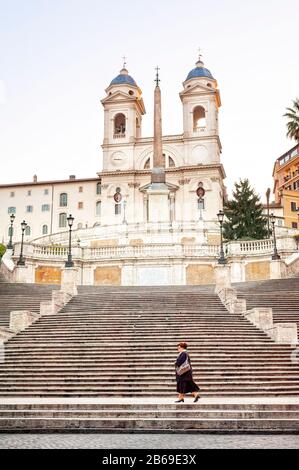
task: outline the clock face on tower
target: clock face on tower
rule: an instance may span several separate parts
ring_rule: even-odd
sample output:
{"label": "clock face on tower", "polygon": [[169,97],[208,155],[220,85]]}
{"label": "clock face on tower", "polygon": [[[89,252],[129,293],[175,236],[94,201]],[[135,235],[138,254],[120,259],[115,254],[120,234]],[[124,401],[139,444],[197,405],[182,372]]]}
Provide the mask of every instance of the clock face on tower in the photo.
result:
{"label": "clock face on tower", "polygon": [[121,151],[116,151],[118,152],[114,152],[111,156],[111,162],[113,166],[119,167],[123,165],[126,161],[126,155]]}

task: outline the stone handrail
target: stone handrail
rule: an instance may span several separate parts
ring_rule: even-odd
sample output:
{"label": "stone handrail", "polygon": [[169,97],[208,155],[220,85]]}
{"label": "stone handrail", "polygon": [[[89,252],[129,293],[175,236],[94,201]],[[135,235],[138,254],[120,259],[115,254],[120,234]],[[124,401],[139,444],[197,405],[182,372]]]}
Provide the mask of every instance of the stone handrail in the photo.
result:
{"label": "stone handrail", "polygon": [[14,274],[15,266],[13,261],[11,257],[12,252],[7,251],[3,256],[0,263],[0,271],[3,276],[7,282],[13,282],[14,280]]}
{"label": "stone handrail", "polygon": [[[194,220],[188,221],[174,221],[173,223],[167,222],[143,223],[126,224],[124,223],[106,226],[104,225],[99,225],[92,227],[73,230],[73,241],[86,240],[124,237],[134,234],[137,236],[166,232],[168,233],[177,231],[183,234],[186,232],[191,232],[195,233],[199,227],[199,222]],[[66,229],[63,231],[32,240],[32,243],[47,245],[54,243],[68,244],[68,230]],[[212,221],[205,222],[206,228],[216,233],[218,232],[218,227],[216,223]]]}
{"label": "stone handrail", "polygon": [[[167,243],[146,243],[138,245],[130,244],[127,242],[119,245],[108,245],[95,248],[84,246],[73,245],[72,252],[74,259],[88,260],[126,258],[171,257],[207,257],[216,258],[219,254],[219,245],[197,244]],[[253,241],[230,242],[225,245],[225,250],[229,259],[235,256],[254,255],[265,255],[269,256],[273,251],[273,240],[257,240]],[[67,245],[47,245],[24,243],[24,255],[26,258],[45,259],[65,259],[68,253],[68,249]],[[277,240],[278,250],[287,256],[294,255],[298,252],[294,238],[283,238]],[[15,245],[15,253],[14,260],[19,255],[20,249],[20,243]],[[104,243],[103,239],[100,243]]]}
{"label": "stone handrail", "polygon": [[[129,245],[107,246],[96,248],[90,248],[72,247],[73,259],[94,260],[100,259],[135,258],[160,257],[215,257],[219,256],[219,249],[218,245],[194,245],[172,244],[149,244],[133,246]],[[28,250],[25,254],[26,257],[56,259],[65,259],[67,255],[68,251],[67,247],[45,246],[41,246],[35,245],[29,254]]]}

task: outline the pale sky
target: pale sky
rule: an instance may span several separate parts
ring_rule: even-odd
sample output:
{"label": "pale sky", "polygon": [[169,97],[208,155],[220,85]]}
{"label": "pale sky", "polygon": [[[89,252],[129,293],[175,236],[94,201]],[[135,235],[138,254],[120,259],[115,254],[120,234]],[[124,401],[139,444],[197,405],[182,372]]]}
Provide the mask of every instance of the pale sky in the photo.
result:
{"label": "pale sky", "polygon": [[204,64],[218,81],[222,100],[219,119],[220,133],[223,149],[222,160],[227,176],[225,182],[230,190],[239,177],[248,177],[251,183],[263,197],[268,186],[272,186],[272,170],[275,159],[296,143],[286,138],[284,111],[299,94],[298,26],[299,22],[299,0],[252,0],[248,2],[237,0],[150,0],[112,0],[0,0],[0,154],[1,158],[0,183],[31,181],[33,174],[37,173],[39,180],[68,178],[71,173],[81,177],[93,177],[102,167],[103,108],[100,101],[105,95],[104,90],[122,67],[122,56],[127,55],[127,68],[142,90],[147,113],[143,121],[143,136],[152,135],[154,77],[156,64],[160,66],[163,114],[163,134],[182,133],[182,106],[178,95],[182,88],[182,83],[196,62],[198,46],[202,47]]}

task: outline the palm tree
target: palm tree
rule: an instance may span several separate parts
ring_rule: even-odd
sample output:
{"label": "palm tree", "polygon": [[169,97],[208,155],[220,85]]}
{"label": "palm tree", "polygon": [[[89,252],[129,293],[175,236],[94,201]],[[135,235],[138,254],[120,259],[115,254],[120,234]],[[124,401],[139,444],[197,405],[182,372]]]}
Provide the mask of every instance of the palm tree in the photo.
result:
{"label": "palm tree", "polygon": [[288,118],[287,126],[288,132],[287,131],[287,136],[299,142],[299,98],[296,98],[293,102],[293,108],[285,108],[288,112],[283,115]]}

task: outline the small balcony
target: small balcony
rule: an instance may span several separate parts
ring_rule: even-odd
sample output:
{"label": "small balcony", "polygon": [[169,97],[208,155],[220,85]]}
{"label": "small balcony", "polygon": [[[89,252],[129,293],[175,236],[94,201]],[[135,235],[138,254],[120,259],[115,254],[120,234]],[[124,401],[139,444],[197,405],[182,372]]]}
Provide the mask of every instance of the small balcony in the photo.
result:
{"label": "small balcony", "polygon": [[198,133],[205,132],[207,130],[206,126],[201,126],[197,127],[194,127],[193,130],[194,133]]}
{"label": "small balcony", "polygon": [[124,133],[114,133],[113,136],[114,139],[118,139],[125,138],[126,136],[126,134]]}

